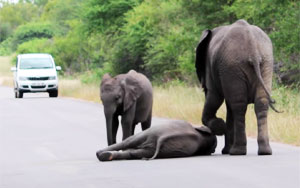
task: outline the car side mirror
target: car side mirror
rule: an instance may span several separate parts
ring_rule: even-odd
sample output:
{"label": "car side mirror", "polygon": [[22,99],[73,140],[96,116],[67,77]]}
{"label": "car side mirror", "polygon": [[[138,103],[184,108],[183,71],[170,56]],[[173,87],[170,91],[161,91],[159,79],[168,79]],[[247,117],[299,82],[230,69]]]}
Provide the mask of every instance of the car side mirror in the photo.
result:
{"label": "car side mirror", "polygon": [[17,70],[17,68],[15,67],[11,67],[11,71],[14,72],[18,71]]}
{"label": "car side mirror", "polygon": [[61,66],[56,66],[56,70],[58,71],[62,70]]}

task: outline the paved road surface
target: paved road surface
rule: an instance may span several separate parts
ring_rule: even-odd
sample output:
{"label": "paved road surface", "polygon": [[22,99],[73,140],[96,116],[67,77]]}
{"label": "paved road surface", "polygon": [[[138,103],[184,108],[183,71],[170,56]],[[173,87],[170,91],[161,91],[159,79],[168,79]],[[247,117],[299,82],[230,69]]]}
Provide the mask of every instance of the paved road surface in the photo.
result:
{"label": "paved road surface", "polygon": [[[12,89],[0,86],[0,188],[145,188],[194,188],[216,188],[220,187],[239,188],[300,188],[300,148],[281,144],[271,143],[274,152],[273,156],[256,156],[257,147],[256,140],[248,139],[248,156],[235,156],[221,155],[220,151],[223,146],[223,138],[220,138],[218,148],[215,154],[211,156],[201,156],[186,158],[153,160],[153,161],[132,160],[128,161],[98,162],[95,154],[97,150],[106,146],[105,120],[103,114],[103,107],[99,104],[64,98],[48,98],[48,94],[25,94],[24,99],[14,99]],[[154,126],[168,120],[155,117],[153,121]]]}

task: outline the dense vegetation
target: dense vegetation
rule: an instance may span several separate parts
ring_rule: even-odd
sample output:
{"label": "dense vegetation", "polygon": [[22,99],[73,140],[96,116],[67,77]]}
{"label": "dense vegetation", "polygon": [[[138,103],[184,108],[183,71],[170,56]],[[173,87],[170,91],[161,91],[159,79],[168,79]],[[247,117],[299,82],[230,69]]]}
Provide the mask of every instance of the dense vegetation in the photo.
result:
{"label": "dense vegetation", "polygon": [[114,74],[123,73],[133,69],[144,73],[157,82],[163,82],[175,79],[191,83],[195,81],[194,64],[194,51],[203,29],[231,23],[238,19],[243,19],[262,28],[270,37],[273,42],[277,76],[277,80],[288,84],[292,83],[299,86],[300,80],[300,65],[299,56],[300,44],[299,40],[300,26],[299,21],[300,13],[299,0],[217,0],[213,1],[207,0],[99,0],[21,0],[14,4],[0,1],[0,55],[5,55],[13,53],[40,52],[52,53],[58,65],[62,66],[65,74],[72,75],[78,73],[85,75],[83,81],[88,82],[97,81],[105,71]]}

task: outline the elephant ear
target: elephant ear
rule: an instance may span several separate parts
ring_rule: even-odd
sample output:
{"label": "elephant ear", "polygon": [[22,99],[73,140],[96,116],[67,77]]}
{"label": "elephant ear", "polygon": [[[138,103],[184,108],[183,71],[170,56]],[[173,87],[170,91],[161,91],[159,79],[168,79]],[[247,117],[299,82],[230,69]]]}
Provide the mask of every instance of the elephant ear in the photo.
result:
{"label": "elephant ear", "polygon": [[105,83],[107,81],[111,79],[111,76],[107,73],[105,74],[104,74],[102,78],[101,85]]}
{"label": "elephant ear", "polygon": [[209,41],[210,43],[212,33],[211,30],[204,30],[201,37],[197,47],[196,50],[196,58],[195,62],[196,72],[199,80],[206,94],[207,88],[205,82],[205,75],[206,59],[208,47]]}
{"label": "elephant ear", "polygon": [[212,133],[210,129],[211,128],[209,128],[205,126],[201,126],[199,127],[195,127],[195,129],[199,132],[203,134],[206,134],[211,135]]}
{"label": "elephant ear", "polygon": [[123,104],[123,108],[124,112],[128,110],[136,101],[141,95],[142,93],[142,88],[140,84],[137,79],[135,79],[132,75],[128,75],[125,79],[121,81],[121,85],[125,93],[124,96]]}

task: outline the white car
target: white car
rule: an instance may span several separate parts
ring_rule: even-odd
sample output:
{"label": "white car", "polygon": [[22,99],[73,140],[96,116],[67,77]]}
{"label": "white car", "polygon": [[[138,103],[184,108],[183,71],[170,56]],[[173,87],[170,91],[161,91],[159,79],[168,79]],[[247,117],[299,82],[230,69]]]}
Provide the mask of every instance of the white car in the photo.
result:
{"label": "white car", "polygon": [[38,53],[34,53],[32,54],[21,54],[17,56],[16,67],[12,67],[11,69],[14,73],[14,90],[16,98],[23,98],[23,93],[30,92],[48,92],[50,97],[58,97],[58,83],[57,70],[61,70],[61,66],[56,66],[53,58],[50,54]]}

